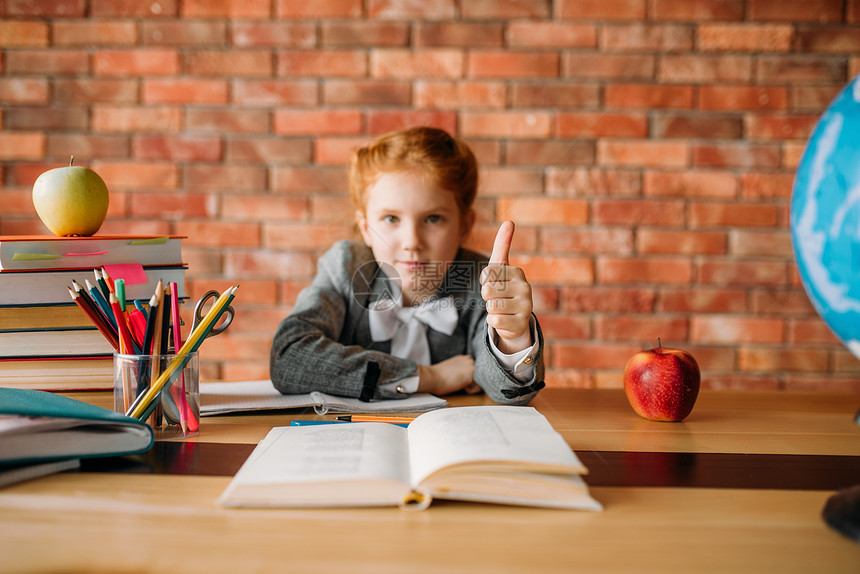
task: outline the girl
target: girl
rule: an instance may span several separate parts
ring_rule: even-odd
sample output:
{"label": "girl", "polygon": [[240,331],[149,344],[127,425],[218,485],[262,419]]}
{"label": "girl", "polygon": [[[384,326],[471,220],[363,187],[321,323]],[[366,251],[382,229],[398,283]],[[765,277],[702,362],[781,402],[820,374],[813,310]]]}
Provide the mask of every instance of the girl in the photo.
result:
{"label": "girl", "polygon": [[363,242],[339,241],[320,258],[314,282],[300,293],[292,313],[281,322],[274,338],[270,363],[271,380],[282,393],[322,392],[365,399],[401,398],[417,391],[443,395],[458,391],[477,392],[483,389],[496,403],[527,404],[543,386],[542,335],[532,308],[531,288],[521,269],[508,266],[508,254],[514,230],[513,222],[502,223],[488,264],[485,258],[462,247],[476,219],[472,206],[477,191],[478,169],[474,155],[465,143],[436,128],[418,127],[388,134],[354,153],[349,172],[350,192]]}

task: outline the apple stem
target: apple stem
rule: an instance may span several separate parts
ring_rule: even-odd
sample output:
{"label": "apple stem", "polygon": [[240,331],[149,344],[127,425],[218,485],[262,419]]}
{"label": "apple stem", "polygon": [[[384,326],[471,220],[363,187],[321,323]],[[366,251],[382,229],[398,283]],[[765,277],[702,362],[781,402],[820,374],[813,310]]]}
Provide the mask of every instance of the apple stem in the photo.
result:
{"label": "apple stem", "polygon": [[73,162],[74,158],[74,155],[71,155],[70,160],[69,167],[72,167]]}
{"label": "apple stem", "polygon": [[662,345],[660,337],[657,338],[658,342],[658,351],[661,355],[662,353]]}

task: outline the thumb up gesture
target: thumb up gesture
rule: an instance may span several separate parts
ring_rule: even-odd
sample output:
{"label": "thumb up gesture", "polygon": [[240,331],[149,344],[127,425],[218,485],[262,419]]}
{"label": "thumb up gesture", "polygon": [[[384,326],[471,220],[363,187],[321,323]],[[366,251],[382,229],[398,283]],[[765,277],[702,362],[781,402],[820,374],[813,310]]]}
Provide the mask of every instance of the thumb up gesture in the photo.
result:
{"label": "thumb up gesture", "polygon": [[494,329],[498,337],[495,343],[500,351],[507,354],[518,352],[534,344],[531,335],[530,322],[533,306],[531,286],[528,282],[522,269],[509,266],[509,253],[515,228],[512,221],[504,221],[497,232],[488,266],[481,273],[481,294],[486,303],[488,325]]}

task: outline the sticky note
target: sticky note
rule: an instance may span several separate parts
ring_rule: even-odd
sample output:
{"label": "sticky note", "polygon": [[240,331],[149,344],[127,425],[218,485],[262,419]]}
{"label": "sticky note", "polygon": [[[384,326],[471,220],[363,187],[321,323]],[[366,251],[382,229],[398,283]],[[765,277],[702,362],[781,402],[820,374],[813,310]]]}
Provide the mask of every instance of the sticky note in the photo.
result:
{"label": "sticky note", "polygon": [[123,279],[126,285],[145,283],[148,281],[146,274],[141,264],[115,264],[111,265],[105,265],[104,269],[113,280]]}

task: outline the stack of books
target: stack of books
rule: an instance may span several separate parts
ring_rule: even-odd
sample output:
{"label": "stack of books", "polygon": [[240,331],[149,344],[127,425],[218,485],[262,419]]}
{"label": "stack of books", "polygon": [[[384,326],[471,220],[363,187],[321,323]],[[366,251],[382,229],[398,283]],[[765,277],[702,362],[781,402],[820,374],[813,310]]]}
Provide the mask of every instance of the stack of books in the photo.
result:
{"label": "stack of books", "polygon": [[134,306],[136,300],[148,303],[159,281],[177,283],[180,299],[186,298],[185,283],[186,266],[182,259],[181,248],[182,236],[115,236],[83,237],[31,236],[0,236],[0,386],[55,391],[111,389],[113,385],[113,347],[71,297],[69,290],[75,284],[85,288],[87,283],[95,286],[100,275],[106,273],[109,281],[124,280],[126,304]]}

